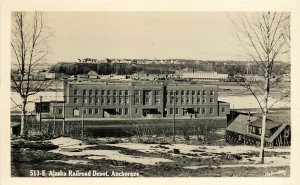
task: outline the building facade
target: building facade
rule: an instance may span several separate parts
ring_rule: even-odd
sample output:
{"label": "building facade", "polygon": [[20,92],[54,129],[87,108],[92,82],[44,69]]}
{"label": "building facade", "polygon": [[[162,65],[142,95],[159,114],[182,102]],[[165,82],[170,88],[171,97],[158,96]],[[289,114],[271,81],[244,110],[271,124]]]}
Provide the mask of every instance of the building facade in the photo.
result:
{"label": "building facade", "polygon": [[95,120],[103,118],[106,119],[114,118],[118,119],[141,118],[173,118],[175,113],[175,118],[188,118],[215,117],[225,117],[230,112],[228,103],[218,101],[218,88],[215,86],[208,86],[196,84],[171,84],[167,85],[162,83],[144,83],[140,82],[132,83],[112,83],[97,81],[70,81],[64,83],[64,97],[65,101],[64,106],[64,115],[65,119],[72,119],[81,118]]}

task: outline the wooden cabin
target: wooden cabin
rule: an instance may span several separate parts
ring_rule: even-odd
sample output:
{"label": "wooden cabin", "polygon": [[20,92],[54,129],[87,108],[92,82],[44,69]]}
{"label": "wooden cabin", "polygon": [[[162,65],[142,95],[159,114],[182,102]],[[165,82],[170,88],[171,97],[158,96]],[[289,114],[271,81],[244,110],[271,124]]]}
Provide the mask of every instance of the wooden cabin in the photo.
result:
{"label": "wooden cabin", "polygon": [[[239,114],[226,129],[225,137],[225,141],[232,144],[241,145],[255,145],[259,146],[261,137],[262,130],[261,125],[263,120],[259,117],[250,116],[241,114]],[[265,146],[289,146],[291,143],[291,127],[289,122],[283,123],[276,122],[270,119],[267,119],[266,125],[266,129]]]}

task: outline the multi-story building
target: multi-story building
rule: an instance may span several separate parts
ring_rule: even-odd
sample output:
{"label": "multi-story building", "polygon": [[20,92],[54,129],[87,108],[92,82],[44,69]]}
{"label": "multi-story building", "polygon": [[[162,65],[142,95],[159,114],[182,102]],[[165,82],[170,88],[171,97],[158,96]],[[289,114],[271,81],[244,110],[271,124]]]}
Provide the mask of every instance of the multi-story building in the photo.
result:
{"label": "multi-story building", "polygon": [[195,84],[173,84],[132,82],[130,83],[112,83],[97,81],[69,81],[64,84],[64,96],[65,100],[64,109],[64,115],[65,119],[74,119],[83,117],[87,120],[107,119],[114,118],[122,119],[147,118],[170,118],[174,117],[181,118],[221,117],[225,117],[230,112],[228,103],[218,101],[218,88],[215,86],[210,86]]}

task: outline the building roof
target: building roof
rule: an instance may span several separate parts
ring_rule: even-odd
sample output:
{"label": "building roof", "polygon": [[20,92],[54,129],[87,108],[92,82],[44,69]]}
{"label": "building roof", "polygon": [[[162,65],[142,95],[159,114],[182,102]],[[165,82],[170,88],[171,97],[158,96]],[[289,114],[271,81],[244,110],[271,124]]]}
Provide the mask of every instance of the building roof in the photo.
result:
{"label": "building roof", "polygon": [[[241,115],[238,115],[235,119],[226,129],[228,131],[234,132],[242,134],[246,134],[247,130],[247,125],[249,122],[249,117],[248,115],[244,115],[240,114]],[[252,122],[258,119],[257,117],[251,117],[250,115],[250,122]]]}
{"label": "building roof", "polygon": [[[250,122],[249,120],[249,116],[247,115],[239,114],[235,119],[226,129],[228,131],[235,132],[241,134],[247,134],[247,125],[251,126],[260,127],[261,127],[262,119],[257,117],[250,116]],[[266,129],[269,130],[273,128],[281,126],[282,124],[269,119],[267,119]]]}
{"label": "building roof", "polygon": [[[266,129],[268,130],[273,128],[278,127],[282,125],[282,123],[279,123],[269,119],[267,119],[266,125]],[[262,123],[262,119],[260,118],[248,124],[251,126],[260,127],[261,127]]]}
{"label": "building roof", "polygon": [[98,73],[92,70],[90,70],[87,75],[92,76],[97,76],[98,74]]}

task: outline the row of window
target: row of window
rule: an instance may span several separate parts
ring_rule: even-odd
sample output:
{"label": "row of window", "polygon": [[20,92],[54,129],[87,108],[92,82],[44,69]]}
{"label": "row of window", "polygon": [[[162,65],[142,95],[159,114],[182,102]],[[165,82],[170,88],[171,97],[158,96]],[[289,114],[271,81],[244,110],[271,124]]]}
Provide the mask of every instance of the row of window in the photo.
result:
{"label": "row of window", "polygon": [[[103,97],[83,97],[83,103],[86,104],[94,104],[92,103],[99,104],[106,104],[104,103],[111,104],[129,104],[129,97],[107,97],[109,98]],[[175,100],[176,104],[183,104],[187,103],[187,104],[191,103],[194,104],[207,103],[206,98],[202,98],[202,102],[200,97],[196,98],[186,98],[188,99],[182,98],[176,98]],[[146,105],[148,104],[149,105],[151,104],[152,98],[151,98],[147,96],[143,98],[143,104]],[[159,104],[162,102],[161,101],[160,97],[156,96],[154,98],[154,104]],[[134,104],[141,104],[140,97],[134,97]],[[80,103],[79,102],[79,98],[75,97],[73,99],[73,103],[76,104]],[[210,98],[209,101],[209,103],[214,103],[214,98]],[[174,103],[174,99],[172,98],[171,98],[169,103],[172,104]]]}
{"label": "row of window", "polygon": [[[194,113],[199,114],[206,114],[207,112],[207,108],[196,108],[194,111]],[[211,107],[209,109],[209,114],[213,114],[214,113],[214,109],[215,108]],[[174,109],[172,108],[170,108],[168,113],[172,115],[173,113],[174,115]],[[179,114],[179,108],[175,108],[175,114]],[[183,115],[186,115],[187,113],[187,111],[183,111]]]}
{"label": "row of window", "polygon": [[[86,108],[88,109],[83,109],[83,114],[100,114],[100,109],[98,108]],[[120,115],[128,115],[129,109],[127,108],[118,108],[120,109],[116,109],[117,114]],[[73,109],[73,116],[80,116],[79,111],[79,109]]]}
{"label": "row of window", "polygon": [[[96,104],[101,104],[99,103],[103,104],[107,103],[108,104],[129,104],[129,97],[112,97],[108,98],[102,97],[101,98],[97,97],[93,98],[93,97],[86,98],[88,97],[84,97],[83,99],[83,103],[86,104],[91,104],[95,103]],[[79,98],[75,97],[73,99],[73,103],[78,104],[79,102]]]}
{"label": "row of window", "polygon": [[[207,108],[196,108],[192,111],[194,111],[194,113],[201,114],[206,114],[207,110]],[[213,114],[214,113],[214,109],[215,108],[211,107],[209,109],[209,114]],[[169,108],[169,110],[168,114],[174,114],[174,108]],[[179,114],[179,108],[175,108],[175,114]],[[222,113],[225,113],[225,107],[222,107],[221,110]],[[184,116],[187,112],[185,111],[183,111]]]}
{"label": "row of window", "polygon": [[[89,96],[94,95],[96,96],[101,94],[102,95],[121,95],[119,96],[125,95],[125,96],[129,95],[129,90],[82,90],[82,96],[91,95]],[[203,90],[170,90],[166,92],[168,96],[169,95],[180,95],[178,94],[185,95],[207,95],[209,92],[209,95],[214,95],[214,90],[207,91]],[[144,95],[150,95],[152,94],[152,90],[143,90]],[[141,95],[141,91],[139,90],[134,90],[134,95]],[[154,95],[161,95],[161,91],[159,90],[154,90]],[[79,90],[75,89],[73,93],[75,96],[78,95],[79,95]]]}
{"label": "row of window", "polygon": [[204,95],[208,95],[206,94],[209,93],[209,95],[214,95],[214,90],[211,90],[208,92],[204,90],[169,90],[168,92],[167,90],[167,95],[171,94],[169,95],[173,96],[171,95],[180,95],[178,94],[185,95],[202,95],[200,94]]}
{"label": "row of window", "polygon": [[[151,103],[152,101],[152,97],[146,96],[143,98],[143,105],[150,105],[153,103]],[[155,96],[153,99],[154,99],[154,104],[160,104],[161,102],[161,100],[159,96]],[[139,104],[141,103],[140,99],[141,100],[139,96],[135,96],[134,99],[134,104],[137,105],[135,104]]]}
{"label": "row of window", "polygon": [[[128,96],[129,94],[129,90],[82,90],[82,95],[85,96],[86,96],[88,92],[88,95],[94,95],[96,96],[100,94],[101,92],[101,95],[118,95],[122,96],[123,95]],[[73,93],[75,95],[79,95],[79,90],[75,89]]]}
{"label": "row of window", "polygon": [[[207,103],[206,98],[202,98],[202,102],[200,97],[194,98],[196,97],[190,98],[177,98],[179,97],[175,98],[176,105],[177,104],[181,104],[179,103],[183,104],[187,103],[187,104],[191,103],[194,104]],[[214,98],[209,98],[209,103],[214,103]],[[173,104],[174,102],[174,98],[170,98],[170,104]]]}

